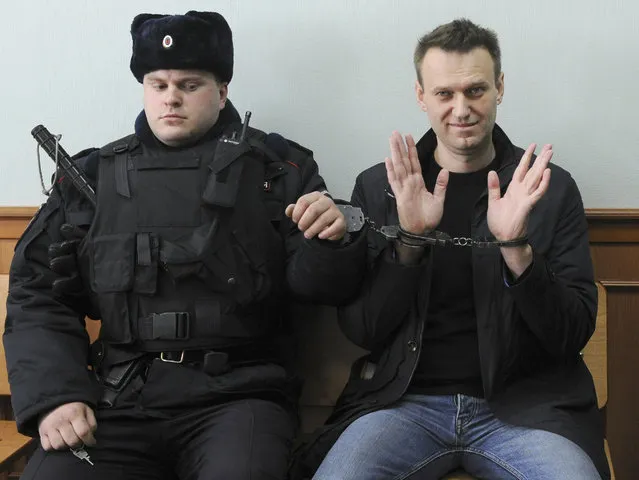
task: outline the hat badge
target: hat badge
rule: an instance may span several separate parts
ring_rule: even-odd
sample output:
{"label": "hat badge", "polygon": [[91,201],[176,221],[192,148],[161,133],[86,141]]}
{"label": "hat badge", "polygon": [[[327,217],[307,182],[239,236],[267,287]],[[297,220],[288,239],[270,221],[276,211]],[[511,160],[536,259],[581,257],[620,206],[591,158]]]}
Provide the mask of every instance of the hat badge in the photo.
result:
{"label": "hat badge", "polygon": [[173,39],[170,35],[166,35],[163,39],[162,42],[162,46],[166,49],[168,49],[172,47],[174,42],[173,43]]}

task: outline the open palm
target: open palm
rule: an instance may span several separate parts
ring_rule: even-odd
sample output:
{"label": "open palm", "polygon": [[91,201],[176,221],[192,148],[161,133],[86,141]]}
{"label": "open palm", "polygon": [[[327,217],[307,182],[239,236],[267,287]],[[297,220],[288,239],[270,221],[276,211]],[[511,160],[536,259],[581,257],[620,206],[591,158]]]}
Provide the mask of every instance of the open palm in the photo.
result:
{"label": "open palm", "polygon": [[530,212],[536,203],[541,199],[548,189],[551,173],[548,166],[553,154],[552,145],[545,145],[531,168],[530,165],[536,145],[532,143],[524,154],[503,197],[501,195],[498,176],[493,170],[488,174],[488,205],[487,220],[490,231],[497,240],[504,241],[520,238],[527,234],[527,225]]}
{"label": "open palm", "polygon": [[389,140],[392,157],[385,159],[388,180],[395,197],[401,227],[410,233],[419,234],[435,229],[442,219],[445,194],[448,178],[448,170],[442,170],[438,176],[433,193],[429,192],[425,185],[415,143],[411,135],[405,136],[406,143],[399,132],[394,131]]}

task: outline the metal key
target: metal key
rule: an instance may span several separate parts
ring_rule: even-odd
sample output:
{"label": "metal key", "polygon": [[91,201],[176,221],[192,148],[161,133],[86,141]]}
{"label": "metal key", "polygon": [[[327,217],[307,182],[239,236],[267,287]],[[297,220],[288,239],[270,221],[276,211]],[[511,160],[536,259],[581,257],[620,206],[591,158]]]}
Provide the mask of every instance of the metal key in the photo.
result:
{"label": "metal key", "polygon": [[79,448],[72,448],[71,451],[74,455],[75,456],[81,460],[83,460],[87,461],[90,465],[94,466],[93,462],[90,459],[90,457],[88,453],[83,446]]}

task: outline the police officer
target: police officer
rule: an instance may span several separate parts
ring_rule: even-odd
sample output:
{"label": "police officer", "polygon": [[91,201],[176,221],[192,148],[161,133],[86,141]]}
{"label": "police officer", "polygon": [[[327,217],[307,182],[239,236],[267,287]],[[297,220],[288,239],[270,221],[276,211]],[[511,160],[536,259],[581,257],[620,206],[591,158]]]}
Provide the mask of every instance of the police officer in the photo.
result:
{"label": "police officer", "polygon": [[[287,366],[285,302],[289,296],[332,304],[344,303],[359,287],[366,247],[361,237],[347,235],[345,218],[328,194],[310,151],[282,137],[246,127],[226,95],[233,71],[232,33],[219,13],[189,11],[184,15],[137,15],[132,24],[133,49],[131,71],[144,88],[144,110],[135,122],[135,133],[95,150],[82,152],[76,160],[98,192],[95,207],[63,176],[18,243],[12,265],[4,340],[16,421],[21,432],[41,439],[22,479],[110,479],[114,478],[185,479],[276,479],[285,477],[288,455],[296,427],[294,403],[299,386]],[[84,323],[85,314],[102,320],[99,340],[90,347]]]}

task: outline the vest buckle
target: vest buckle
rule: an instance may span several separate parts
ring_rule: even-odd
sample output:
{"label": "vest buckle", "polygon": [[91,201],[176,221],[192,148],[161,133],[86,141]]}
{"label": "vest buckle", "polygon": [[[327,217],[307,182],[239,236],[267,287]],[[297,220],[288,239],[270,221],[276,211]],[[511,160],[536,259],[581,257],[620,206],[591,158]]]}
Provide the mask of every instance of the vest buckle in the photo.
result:
{"label": "vest buckle", "polygon": [[188,340],[190,337],[190,316],[188,312],[164,312],[160,313],[153,313],[140,319],[139,328],[139,338],[142,340]]}

